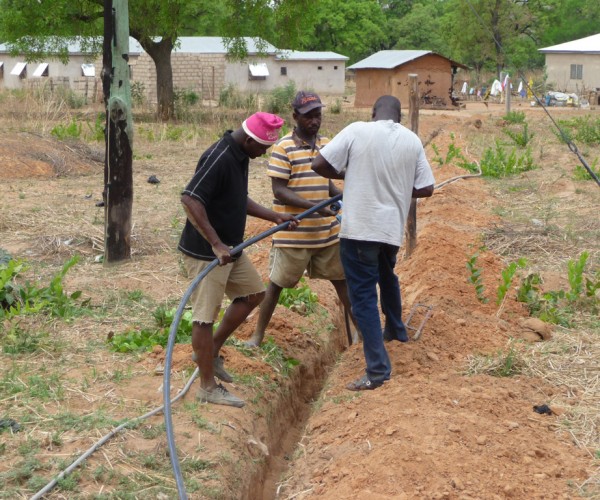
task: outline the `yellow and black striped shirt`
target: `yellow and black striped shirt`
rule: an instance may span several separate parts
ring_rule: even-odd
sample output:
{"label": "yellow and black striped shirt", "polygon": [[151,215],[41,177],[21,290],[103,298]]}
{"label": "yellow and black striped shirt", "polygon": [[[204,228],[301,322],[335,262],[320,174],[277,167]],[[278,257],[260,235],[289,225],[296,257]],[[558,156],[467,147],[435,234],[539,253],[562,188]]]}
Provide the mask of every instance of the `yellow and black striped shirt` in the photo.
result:
{"label": "yellow and black striped shirt", "polygon": [[[319,202],[329,198],[329,180],[317,174],[311,169],[312,161],[318,154],[320,149],[330,141],[326,138],[318,135],[314,148],[297,136],[295,131],[281,138],[272,148],[268,168],[268,176],[284,179],[288,181],[287,187],[302,197],[313,202]],[[279,247],[314,248],[329,246],[337,242],[340,225],[336,217],[324,217],[316,213],[304,219],[294,231],[279,231],[273,235],[273,244]],[[305,209],[285,204],[274,198],[273,203],[273,210],[279,213],[288,213],[296,215],[302,213]]]}

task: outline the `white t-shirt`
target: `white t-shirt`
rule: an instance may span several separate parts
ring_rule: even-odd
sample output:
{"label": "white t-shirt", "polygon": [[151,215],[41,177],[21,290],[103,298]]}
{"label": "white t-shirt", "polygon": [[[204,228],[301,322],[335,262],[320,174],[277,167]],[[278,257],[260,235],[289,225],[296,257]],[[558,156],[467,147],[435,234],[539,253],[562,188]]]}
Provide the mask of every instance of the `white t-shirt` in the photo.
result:
{"label": "white t-shirt", "polygon": [[435,184],[431,168],[426,158],[422,144],[417,135],[403,126],[389,119],[369,122],[356,122],[346,127],[321,150],[322,157],[339,173],[346,168],[343,198],[344,204],[340,237],[351,239],[384,243],[400,246],[403,240],[405,224],[409,211],[413,188],[420,189]]}

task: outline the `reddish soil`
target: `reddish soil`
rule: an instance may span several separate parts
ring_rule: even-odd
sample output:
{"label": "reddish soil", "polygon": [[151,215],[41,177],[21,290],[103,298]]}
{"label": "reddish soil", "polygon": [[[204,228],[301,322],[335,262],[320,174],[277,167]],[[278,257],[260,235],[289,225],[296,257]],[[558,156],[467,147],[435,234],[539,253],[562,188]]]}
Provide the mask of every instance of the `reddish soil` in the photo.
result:
{"label": "reddish soil", "polygon": [[[408,260],[400,258],[396,269],[400,277],[405,315],[418,303],[433,308],[418,341],[386,344],[393,364],[392,379],[378,390],[361,393],[346,391],[345,384],[361,375],[365,367],[361,344],[351,346],[333,363],[345,336],[333,288],[326,282],[308,281],[329,315],[302,316],[278,305],[268,332],[287,355],[302,362],[291,379],[280,374],[258,356],[249,357],[230,345],[223,349],[227,367],[236,374],[267,376],[277,387],[267,391],[238,382],[231,389],[249,402],[243,410],[203,405],[198,408],[210,428],[195,428],[180,403],[173,411],[180,458],[200,457],[217,461],[219,479],[197,475],[204,486],[219,489],[218,498],[431,499],[554,499],[578,497],[575,486],[588,478],[594,468],[588,451],[576,446],[570,433],[558,432],[561,407],[551,416],[534,413],[533,405],[550,404],[567,390],[524,375],[503,378],[466,374],[469,355],[492,354],[506,348],[508,339],[525,335],[522,320],[528,312],[515,300],[508,300],[500,313],[493,300],[481,304],[467,278],[466,262],[482,245],[482,233],[500,221],[491,211],[498,203],[486,182],[480,179],[465,179],[448,185],[418,204],[418,247]],[[201,147],[197,145],[143,146],[154,155],[153,160],[137,160],[136,173],[137,233],[144,248],[132,262],[117,268],[93,268],[90,246],[84,269],[67,282],[98,301],[109,290],[142,290],[156,300],[180,297],[189,281],[179,273],[175,248],[176,234],[156,235],[149,230],[154,224],[167,229],[177,207],[177,192],[191,173]],[[453,141],[470,157],[468,137],[478,134],[488,142],[503,111],[474,108],[473,112],[423,113],[420,134],[424,141],[438,130],[434,141],[442,151]],[[133,365],[135,377],[115,387],[117,396],[148,404],[161,404],[160,381],[153,373],[164,364],[164,351],[158,348]],[[165,438],[144,439],[134,430],[105,449],[105,458],[118,465],[119,450],[154,454],[167,461]],[[25,174],[0,169],[3,179],[10,179],[11,203],[18,203],[16,193],[32,188],[49,203],[62,188],[56,178],[41,190],[18,182]],[[506,262],[490,251],[481,250],[478,265],[482,268],[486,290],[495,290],[497,279]],[[190,345],[180,345],[173,352],[173,392],[181,388],[187,378],[183,370],[193,368]],[[258,202],[269,204],[270,194],[261,163],[253,162],[250,193]],[[167,213],[153,212],[154,193],[148,194],[147,175],[156,174],[164,180],[158,189],[169,197]],[[89,321],[76,327],[100,339],[127,326],[108,321],[93,324]],[[3,239],[2,247],[12,251],[34,251],[37,239],[18,234]],[[254,263],[266,279],[270,241],[262,241],[248,251]],[[100,169],[89,164],[97,179],[82,176],[71,188],[79,195],[97,189]],[[132,364],[112,354],[98,353],[97,368],[111,370]],[[465,172],[452,166],[433,167],[437,183]],[[83,477],[80,491],[89,495],[100,492],[99,482]],[[257,318],[253,314],[235,335],[241,340],[250,336]],[[270,227],[267,222],[250,220],[247,232],[250,237]],[[543,187],[553,193],[565,192],[577,203],[573,189],[568,184]],[[72,400],[74,411],[101,403]],[[9,234],[13,217],[0,221],[3,236]],[[90,471],[106,460],[100,455],[90,459]],[[321,394],[315,394],[329,370],[325,363],[333,365]],[[59,450],[63,454],[82,449],[82,443]],[[190,498],[214,497],[202,488]],[[121,406],[117,417],[138,415]],[[163,417],[154,417],[147,425],[160,425]],[[337,327],[330,335],[325,331],[332,320]],[[260,469],[262,462],[273,469],[269,474]],[[423,315],[416,314],[412,326],[418,325]],[[195,385],[184,401],[192,402]],[[169,478],[170,496],[176,498],[172,482]],[[83,361],[73,370],[86,371]],[[542,174],[531,181],[540,186]],[[342,125],[327,123],[333,131]],[[274,472],[284,472],[283,478],[273,476]],[[307,417],[306,428],[297,427]],[[108,484],[104,492],[117,488]],[[539,127],[544,119],[537,113]]]}

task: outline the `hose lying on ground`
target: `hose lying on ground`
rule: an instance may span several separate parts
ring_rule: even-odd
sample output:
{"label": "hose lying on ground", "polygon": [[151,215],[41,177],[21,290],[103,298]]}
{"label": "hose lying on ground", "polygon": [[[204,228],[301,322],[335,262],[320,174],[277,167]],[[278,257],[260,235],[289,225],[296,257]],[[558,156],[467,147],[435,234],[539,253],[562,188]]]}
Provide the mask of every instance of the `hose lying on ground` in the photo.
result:
{"label": "hose lying on ground", "polygon": [[[163,384],[163,394],[164,404],[143,415],[127,421],[120,425],[104,436],[34,495],[29,500],[39,500],[56,486],[58,482],[69,474],[80,465],[93,453],[119,432],[163,411],[165,415],[166,432],[171,461],[180,498],[187,498],[176,452],[173,435],[171,413],[171,404],[174,403],[186,394],[199,372],[197,367],[183,388],[173,399],[169,399],[170,391],[170,381],[171,357],[177,330],[183,311],[192,292],[203,278],[219,264],[216,258],[206,269],[195,278],[182,298],[172,323],[170,330],[165,361]],[[244,242],[230,251],[234,254],[238,253],[247,247],[289,226],[289,222],[285,222],[266,231]],[[318,204],[295,217],[300,220],[323,208],[328,206],[342,198],[341,194]]]}

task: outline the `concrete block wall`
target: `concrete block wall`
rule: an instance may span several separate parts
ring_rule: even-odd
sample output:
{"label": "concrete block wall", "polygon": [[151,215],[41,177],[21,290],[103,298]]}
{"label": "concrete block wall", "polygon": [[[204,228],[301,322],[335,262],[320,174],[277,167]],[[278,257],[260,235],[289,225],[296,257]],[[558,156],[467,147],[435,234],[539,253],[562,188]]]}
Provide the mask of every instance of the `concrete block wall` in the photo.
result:
{"label": "concrete block wall", "polygon": [[[171,59],[173,74],[173,85],[176,90],[190,90],[195,92],[203,99],[218,99],[220,91],[225,86],[225,56],[221,54],[183,54],[173,53]],[[147,54],[142,54],[132,65],[132,83],[139,82],[143,84],[149,103],[157,103],[156,82],[156,71],[154,63]]]}

